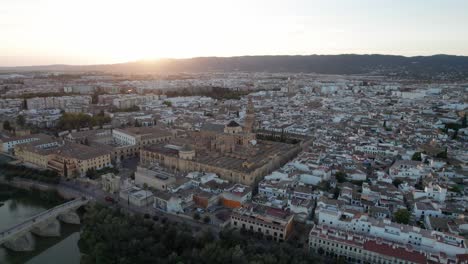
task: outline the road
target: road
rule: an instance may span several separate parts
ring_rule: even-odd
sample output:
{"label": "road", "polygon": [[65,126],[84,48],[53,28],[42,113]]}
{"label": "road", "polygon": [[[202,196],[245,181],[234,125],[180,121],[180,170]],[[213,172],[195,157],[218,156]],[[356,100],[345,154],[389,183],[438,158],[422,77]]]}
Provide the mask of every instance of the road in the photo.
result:
{"label": "road", "polygon": [[[135,214],[148,214],[152,217],[157,215],[160,219],[165,217],[169,221],[173,222],[184,223],[190,226],[195,230],[208,230],[217,236],[221,229],[218,224],[214,223],[207,224],[193,219],[164,212],[153,208],[152,206],[140,207],[130,204],[125,200],[120,199],[118,195],[109,194],[98,187],[88,184],[81,183],[72,179],[68,181],[64,180],[57,185],[40,182],[27,179],[22,179],[17,177],[13,179],[13,181],[20,184],[51,189],[56,189],[62,193],[68,194],[69,196],[78,197],[84,196],[89,198],[100,204],[105,206],[122,208],[124,211]],[[105,199],[108,195],[118,202],[116,203],[110,203]],[[3,183],[8,183],[3,179]]]}

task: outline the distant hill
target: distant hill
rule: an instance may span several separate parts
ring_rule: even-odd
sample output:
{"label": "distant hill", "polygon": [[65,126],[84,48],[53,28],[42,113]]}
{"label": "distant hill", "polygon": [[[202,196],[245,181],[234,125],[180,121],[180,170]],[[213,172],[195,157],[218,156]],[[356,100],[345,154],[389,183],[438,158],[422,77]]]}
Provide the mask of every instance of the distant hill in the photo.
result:
{"label": "distant hill", "polygon": [[96,71],[130,73],[168,73],[191,72],[208,72],[212,71],[223,72],[243,71],[248,72],[277,72],[339,74],[388,74],[425,75],[430,76],[435,74],[468,75],[468,56],[438,55],[409,57],[389,55],[361,55],[347,54],[342,55],[270,56],[211,57],[201,57],[186,59],[166,59],[151,61],[130,62],[117,64],[76,66],[72,65],[58,65],[15,67],[0,67],[0,71],[18,72],[33,71]]}

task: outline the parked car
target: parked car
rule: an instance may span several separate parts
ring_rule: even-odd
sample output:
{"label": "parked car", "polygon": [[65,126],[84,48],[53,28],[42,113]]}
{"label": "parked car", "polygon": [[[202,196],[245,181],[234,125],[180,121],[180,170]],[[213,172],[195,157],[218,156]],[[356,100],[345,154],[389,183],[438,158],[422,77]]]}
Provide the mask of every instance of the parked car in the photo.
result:
{"label": "parked car", "polygon": [[108,196],[106,196],[105,199],[108,203],[109,202],[114,203],[115,201],[112,197]]}

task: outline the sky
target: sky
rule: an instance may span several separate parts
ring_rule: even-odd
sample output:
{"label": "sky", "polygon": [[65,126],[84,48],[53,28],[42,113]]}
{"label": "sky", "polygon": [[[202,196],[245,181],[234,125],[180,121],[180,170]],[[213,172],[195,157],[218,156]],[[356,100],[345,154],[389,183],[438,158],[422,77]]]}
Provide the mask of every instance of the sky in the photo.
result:
{"label": "sky", "polygon": [[182,58],[207,56],[342,54],[348,53],[365,54],[393,54],[409,56],[441,54],[468,55],[468,0],[462,0],[232,0],[17,0],[0,0],[0,66],[14,66],[60,64],[102,64],[162,58]]}

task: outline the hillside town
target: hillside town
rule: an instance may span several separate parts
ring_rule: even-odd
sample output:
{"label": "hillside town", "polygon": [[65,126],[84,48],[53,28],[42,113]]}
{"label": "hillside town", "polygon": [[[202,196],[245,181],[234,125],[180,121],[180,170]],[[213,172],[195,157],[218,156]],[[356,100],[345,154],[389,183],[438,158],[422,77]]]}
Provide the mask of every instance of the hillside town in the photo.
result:
{"label": "hillside town", "polygon": [[339,258],[347,263],[468,263],[468,83],[434,82],[381,76],[268,73],[214,73],[155,76],[151,75],[132,76],[100,73],[67,74],[55,73],[0,74],[0,140],[2,155],[12,160],[0,166],[2,171],[13,167],[55,172],[60,178],[59,184],[72,187],[111,206],[131,207],[150,216],[162,215],[183,221],[192,221],[217,229],[235,229],[279,243],[296,240],[307,252],[331,259]]}

